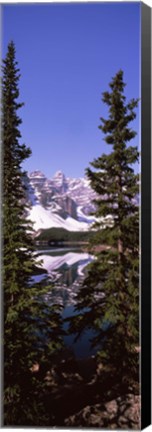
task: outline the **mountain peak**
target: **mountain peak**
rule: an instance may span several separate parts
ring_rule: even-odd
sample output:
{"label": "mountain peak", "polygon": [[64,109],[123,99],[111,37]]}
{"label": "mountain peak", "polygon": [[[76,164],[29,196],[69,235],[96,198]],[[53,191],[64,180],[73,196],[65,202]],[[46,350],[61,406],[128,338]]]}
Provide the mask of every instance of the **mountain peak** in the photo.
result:
{"label": "mountain peak", "polygon": [[64,173],[60,170],[58,170],[57,172],[56,170],[56,174],[55,172],[54,178],[65,178],[65,177]]}
{"label": "mountain peak", "polygon": [[67,187],[67,184],[65,176],[61,170],[58,170],[55,174],[53,178],[53,183],[54,181],[55,186],[60,188],[60,192],[62,192],[62,193],[66,191]]}
{"label": "mountain peak", "polygon": [[29,174],[29,178],[32,178],[30,179],[35,178],[45,178],[45,176],[40,170],[36,170],[34,171]]}

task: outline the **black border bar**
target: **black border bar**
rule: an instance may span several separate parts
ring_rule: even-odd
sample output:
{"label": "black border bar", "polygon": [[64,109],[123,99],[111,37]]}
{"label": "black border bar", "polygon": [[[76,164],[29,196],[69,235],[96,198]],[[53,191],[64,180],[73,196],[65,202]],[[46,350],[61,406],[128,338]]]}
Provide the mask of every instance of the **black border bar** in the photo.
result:
{"label": "black border bar", "polygon": [[141,429],[143,429],[151,424],[151,8],[143,3],[141,3]]}

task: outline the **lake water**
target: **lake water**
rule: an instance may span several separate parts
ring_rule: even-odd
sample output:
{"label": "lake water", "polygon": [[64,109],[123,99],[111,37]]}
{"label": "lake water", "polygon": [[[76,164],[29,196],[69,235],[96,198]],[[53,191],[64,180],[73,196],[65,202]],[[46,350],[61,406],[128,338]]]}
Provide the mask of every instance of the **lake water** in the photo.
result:
{"label": "lake water", "polygon": [[[81,286],[85,276],[85,267],[93,260],[93,256],[86,253],[77,248],[64,248],[60,249],[49,249],[40,251],[40,257],[43,261],[43,268],[47,270],[51,282],[53,287],[46,296],[46,299],[49,304],[55,303],[63,306],[63,318],[66,318],[75,314],[74,307],[76,303],[76,295]],[[75,336],[71,335],[65,336],[64,341],[67,347],[71,348],[77,358],[84,358],[94,353],[91,349],[90,339],[94,334],[90,331],[86,331],[76,343],[74,340]],[[44,275],[33,277],[37,281],[44,278]],[[65,325],[65,329],[69,328],[67,322]]]}

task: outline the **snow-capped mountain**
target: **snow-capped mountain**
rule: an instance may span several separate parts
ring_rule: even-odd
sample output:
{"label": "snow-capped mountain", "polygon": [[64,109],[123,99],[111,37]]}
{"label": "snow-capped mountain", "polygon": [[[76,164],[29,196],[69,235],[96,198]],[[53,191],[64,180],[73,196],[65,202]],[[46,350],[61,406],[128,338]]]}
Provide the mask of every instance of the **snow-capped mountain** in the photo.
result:
{"label": "snow-capped mountain", "polygon": [[53,178],[49,179],[40,171],[36,170],[28,175],[26,180],[27,192],[27,198],[30,208],[28,216],[33,222],[35,231],[42,229],[57,227],[64,228],[70,231],[86,231],[94,221],[94,217],[89,214],[94,210],[93,200],[96,196],[89,183],[88,179],[84,178],[71,178],[67,177],[60,171],[56,172]]}
{"label": "snow-capped mountain", "polygon": [[[33,227],[36,232],[43,229],[56,228],[63,228],[69,231],[87,231],[95,220],[95,217],[90,214],[95,210],[94,199],[97,199],[97,194],[93,191],[87,178],[72,178],[66,177],[62,171],[57,171],[53,177],[49,179],[40,171],[36,170],[25,177],[25,181],[27,192],[27,200],[30,207],[27,217],[33,222]],[[110,214],[103,218],[102,217],[102,222],[110,223],[111,225],[113,219]],[[137,195],[133,201],[138,207],[139,203],[139,196]],[[105,194],[103,198],[107,198]]]}

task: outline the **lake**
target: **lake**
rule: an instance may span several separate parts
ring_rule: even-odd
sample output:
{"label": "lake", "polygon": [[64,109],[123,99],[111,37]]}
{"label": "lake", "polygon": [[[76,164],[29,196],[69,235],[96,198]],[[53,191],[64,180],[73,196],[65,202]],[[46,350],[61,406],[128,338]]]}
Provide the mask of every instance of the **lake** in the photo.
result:
{"label": "lake", "polygon": [[[66,318],[75,314],[74,307],[76,303],[76,295],[85,277],[85,267],[95,258],[77,247],[73,248],[56,248],[39,251],[40,255],[40,258],[43,262],[42,266],[47,272],[53,287],[45,297],[49,304],[55,303],[63,306],[63,318]],[[84,358],[95,352],[91,348],[89,340],[94,334],[90,331],[86,331],[77,342],[74,341],[75,335],[69,335],[64,337],[65,345],[72,350],[77,358]],[[37,282],[47,276],[44,274],[33,277]],[[65,329],[69,328],[67,323],[64,326]]]}

